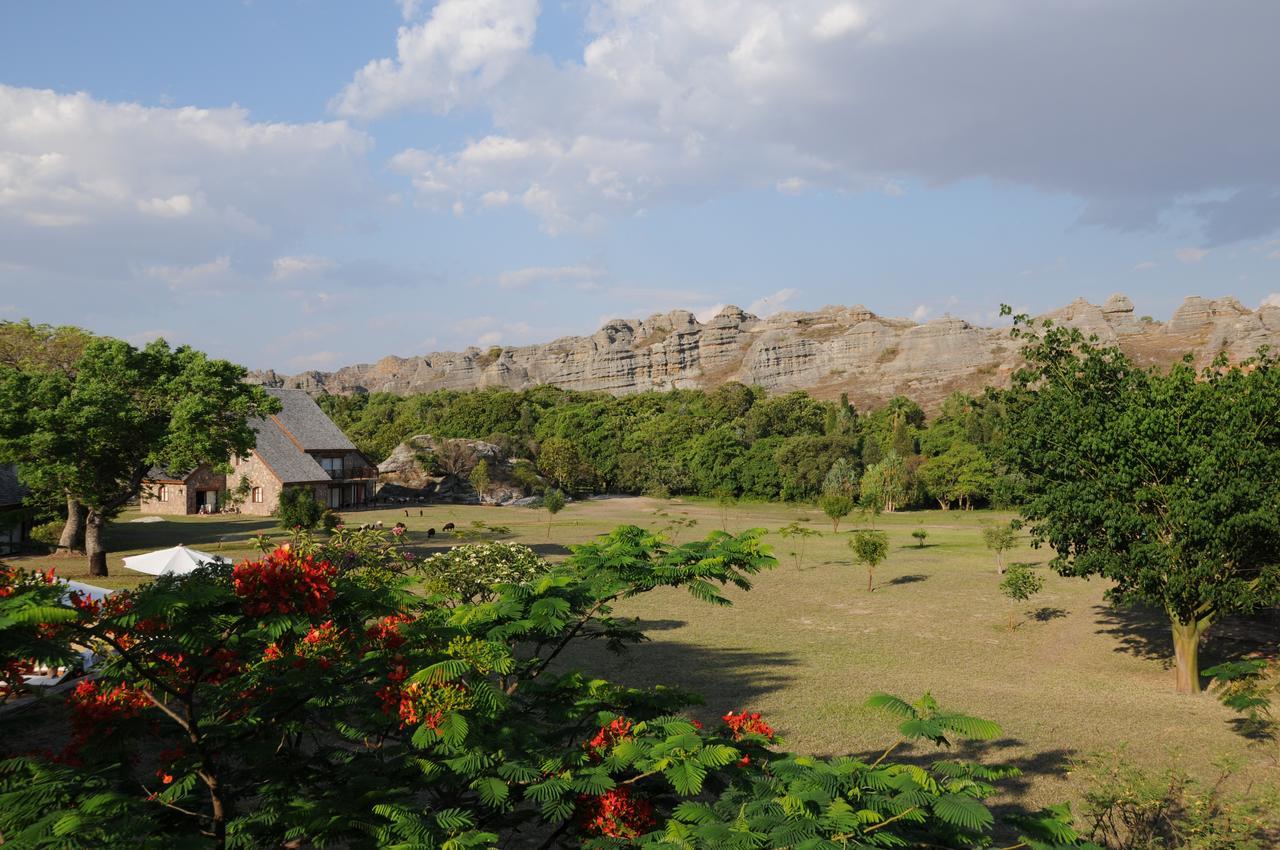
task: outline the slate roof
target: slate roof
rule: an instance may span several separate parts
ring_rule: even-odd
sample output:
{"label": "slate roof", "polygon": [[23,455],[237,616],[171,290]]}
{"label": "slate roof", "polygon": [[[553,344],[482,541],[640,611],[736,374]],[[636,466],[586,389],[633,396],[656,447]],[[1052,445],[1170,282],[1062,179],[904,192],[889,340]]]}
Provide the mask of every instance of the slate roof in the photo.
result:
{"label": "slate roof", "polygon": [[16,467],[12,465],[0,465],[0,507],[9,507],[21,504],[27,488],[19,481]]}
{"label": "slate roof", "polygon": [[248,422],[258,436],[255,450],[259,456],[284,484],[326,481],[330,477],[313,457],[301,450],[273,418],[265,420],[257,419]]}
{"label": "slate roof", "polygon": [[305,451],[339,450],[346,451],[357,451],[356,447],[351,441],[328,417],[305,391],[293,389],[265,388],[267,393],[280,400],[282,404],[282,411],[273,417]]}

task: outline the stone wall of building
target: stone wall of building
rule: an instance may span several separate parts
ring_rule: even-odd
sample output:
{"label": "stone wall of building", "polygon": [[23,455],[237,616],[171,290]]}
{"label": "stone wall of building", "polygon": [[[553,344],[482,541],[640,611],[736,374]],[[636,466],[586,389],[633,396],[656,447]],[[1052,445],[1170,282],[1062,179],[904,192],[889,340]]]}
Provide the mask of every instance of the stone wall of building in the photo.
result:
{"label": "stone wall of building", "polygon": [[[242,476],[247,477],[250,484],[250,492],[240,506],[240,513],[255,516],[269,516],[277,506],[282,486],[278,478],[255,452],[247,457],[233,459],[232,470],[226,477],[228,487],[233,489],[238,487]],[[255,492],[254,488],[258,488],[258,500],[255,500]]]}
{"label": "stone wall of building", "polygon": [[[220,493],[226,489],[226,477],[221,473],[215,472],[210,466],[201,466],[182,482],[147,482],[140,496],[140,511],[145,514],[178,515],[194,514],[198,512],[198,494],[202,491],[212,490]],[[219,505],[223,501],[220,494]]]}

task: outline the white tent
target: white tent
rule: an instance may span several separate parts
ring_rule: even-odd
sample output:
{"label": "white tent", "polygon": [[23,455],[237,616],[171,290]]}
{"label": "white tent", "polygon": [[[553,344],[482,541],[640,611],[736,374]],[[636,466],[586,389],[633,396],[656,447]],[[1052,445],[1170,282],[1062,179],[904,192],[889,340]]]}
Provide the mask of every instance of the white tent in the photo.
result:
{"label": "white tent", "polygon": [[180,575],[190,573],[203,563],[226,562],[222,557],[188,548],[180,544],[176,547],[123,558],[125,568],[152,575]]}

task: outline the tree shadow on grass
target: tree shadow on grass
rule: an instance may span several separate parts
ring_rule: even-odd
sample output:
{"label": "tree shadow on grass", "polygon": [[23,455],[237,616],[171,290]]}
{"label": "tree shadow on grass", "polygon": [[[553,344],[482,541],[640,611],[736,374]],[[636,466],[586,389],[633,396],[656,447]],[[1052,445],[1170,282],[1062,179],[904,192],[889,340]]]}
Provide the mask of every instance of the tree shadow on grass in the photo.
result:
{"label": "tree shadow on grass", "polygon": [[285,536],[286,532],[278,527],[277,521],[272,518],[220,517],[194,518],[189,520],[148,523],[114,522],[107,527],[107,540],[111,551],[118,552],[139,549],[163,549],[181,544],[195,548],[217,550],[220,546],[230,543],[246,543],[251,537],[261,534]]}
{"label": "tree shadow on grass", "polygon": [[922,582],[928,580],[929,576],[925,574],[906,574],[894,578],[888,581],[886,585],[904,585]]}
{"label": "tree shadow on grass", "polygon": [[1067,617],[1070,612],[1065,609],[1058,607],[1045,606],[1037,609],[1030,613],[1030,618],[1038,622],[1046,622]]}
{"label": "tree shadow on grass", "polygon": [[[575,669],[631,687],[646,688],[662,685],[699,695],[705,704],[689,709],[689,714],[704,723],[714,723],[728,711],[750,710],[764,695],[791,687],[796,677],[788,670],[798,665],[800,659],[792,653],[728,647],[716,648],[662,637],[628,647],[623,653],[613,653],[600,642],[587,642],[567,650],[553,666],[560,671]],[[638,624],[643,631],[654,633],[680,627],[678,621],[642,621]]]}
{"label": "tree shadow on grass", "polygon": [[[1114,606],[1098,605],[1094,609],[1099,627],[1097,633],[1112,636],[1117,641],[1115,651],[1161,662],[1166,668],[1173,664],[1169,619],[1164,611],[1148,606]],[[1200,651],[1200,668],[1206,669],[1220,663],[1253,654],[1263,657],[1275,657],[1280,640],[1280,609],[1273,608],[1247,616],[1230,616],[1213,624],[1202,640]]]}

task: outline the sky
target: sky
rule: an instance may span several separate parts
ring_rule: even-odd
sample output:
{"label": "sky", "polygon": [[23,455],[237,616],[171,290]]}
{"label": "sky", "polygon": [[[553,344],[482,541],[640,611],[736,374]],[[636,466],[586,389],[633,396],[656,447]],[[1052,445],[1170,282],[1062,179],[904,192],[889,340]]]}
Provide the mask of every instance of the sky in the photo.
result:
{"label": "sky", "polygon": [[1245,0],[787,0],[371,0],[363,1],[82,2],[8,4],[0,28],[0,318],[76,325],[141,344],[159,336],[255,367],[290,373],[471,346],[519,345],[592,332],[605,321],[686,308],[705,318],[730,303],[760,315],[859,303],[882,315],[993,322],[1001,302],[1032,312],[1126,292],[1142,314],[1166,319],[1186,295],[1235,296],[1251,308],[1280,294],[1280,4]]}

